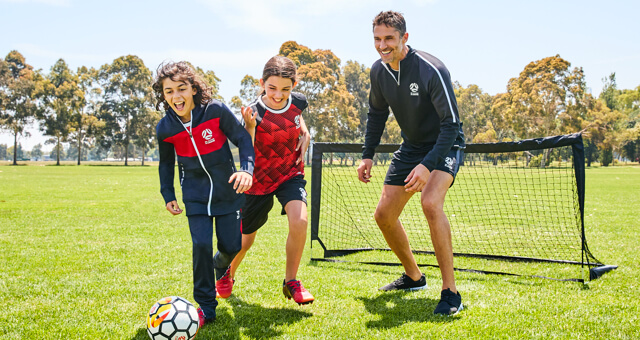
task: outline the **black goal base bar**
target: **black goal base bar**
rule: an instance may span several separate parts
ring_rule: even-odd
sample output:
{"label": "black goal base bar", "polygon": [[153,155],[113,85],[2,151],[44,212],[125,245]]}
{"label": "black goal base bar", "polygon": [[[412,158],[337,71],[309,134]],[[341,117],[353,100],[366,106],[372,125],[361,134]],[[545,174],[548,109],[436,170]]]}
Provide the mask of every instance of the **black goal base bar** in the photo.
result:
{"label": "black goal base bar", "polygon": [[[587,262],[563,260],[550,259],[526,257],[515,256],[497,255],[478,254],[470,253],[462,253],[454,252],[453,255],[457,257],[464,257],[485,259],[492,260],[512,261],[523,262],[561,263],[565,264],[580,265],[592,267],[606,266],[602,263],[596,262]],[[324,258],[339,257],[361,252],[372,251],[392,251],[388,248],[354,248],[350,249],[331,250],[327,249],[324,250]],[[417,254],[435,255],[435,252],[431,251],[412,250],[412,253]]]}
{"label": "black goal base bar", "polygon": [[594,280],[600,277],[606,273],[613,270],[618,268],[618,266],[614,265],[602,265],[604,266],[595,267],[590,269],[590,280]]}
{"label": "black goal base bar", "polygon": [[[574,282],[585,284],[585,280],[576,278],[562,279],[555,278],[537,275],[524,275],[504,272],[492,271],[486,271],[474,269],[458,268],[454,267],[454,271],[474,273],[521,277],[546,279],[555,281]],[[311,261],[338,263],[352,263],[372,265],[391,266],[401,266],[401,263],[383,262],[355,261],[349,261],[332,259],[322,258],[311,258]],[[596,267],[590,269],[590,280],[595,280],[607,272],[617,268],[617,266],[608,265],[604,266]],[[420,264],[419,262],[418,267],[428,267],[439,268],[439,265],[425,264]]]}

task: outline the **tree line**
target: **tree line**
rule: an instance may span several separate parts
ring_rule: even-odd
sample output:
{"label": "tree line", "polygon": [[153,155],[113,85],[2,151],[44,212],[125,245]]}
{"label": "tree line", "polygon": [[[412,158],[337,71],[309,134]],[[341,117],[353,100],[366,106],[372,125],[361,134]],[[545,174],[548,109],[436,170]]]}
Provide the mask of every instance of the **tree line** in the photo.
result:
{"label": "tree line", "polygon": [[[103,159],[110,155],[123,159],[126,166],[130,157],[139,157],[143,160],[155,150],[155,126],[164,113],[156,110],[151,86],[153,74],[136,55],[123,56],[98,68],[81,67],[72,71],[63,59],[59,59],[47,73],[33,68],[18,51],[11,51],[0,63],[0,127],[14,135],[14,146],[0,145],[0,160],[11,154],[15,165],[22,151],[17,142],[18,135],[26,135],[25,128],[35,120],[54,147],[52,154],[60,163],[63,142],[69,145],[66,155],[77,159],[77,165],[88,158]],[[510,79],[505,92],[492,96],[473,84],[465,87],[454,81],[454,89],[467,142],[482,143],[509,141],[578,132],[584,132],[587,163],[598,161],[605,166],[611,164],[615,158],[640,161],[640,86],[634,89],[617,89],[615,72],[603,80],[602,93],[596,98],[588,91],[582,67],[571,67],[571,63],[557,55],[528,63],[518,76]],[[280,47],[279,54],[292,59],[298,66],[298,85],[295,90],[304,94],[310,103],[303,116],[315,142],[363,142],[368,109],[369,67],[351,60],[344,63],[330,50],[314,50],[290,40]],[[240,107],[253,101],[259,93],[259,79],[247,74],[241,81],[239,94],[226,103],[238,114]],[[400,130],[391,112],[381,143],[401,143]],[[193,67],[211,86],[214,98],[226,102],[219,94],[219,79],[214,72]],[[31,152],[32,156],[43,153],[39,144]]]}

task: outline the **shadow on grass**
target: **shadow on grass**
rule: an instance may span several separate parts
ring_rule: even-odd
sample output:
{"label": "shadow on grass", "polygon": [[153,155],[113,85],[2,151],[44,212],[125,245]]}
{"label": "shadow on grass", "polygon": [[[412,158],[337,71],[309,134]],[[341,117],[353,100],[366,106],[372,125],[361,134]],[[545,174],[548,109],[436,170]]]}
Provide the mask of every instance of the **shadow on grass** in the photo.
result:
{"label": "shadow on grass", "polygon": [[421,297],[415,297],[414,292],[397,291],[389,293],[382,293],[375,298],[361,297],[356,298],[364,303],[365,308],[370,314],[379,315],[381,319],[373,321],[368,321],[365,325],[369,328],[376,328],[385,329],[397,327],[409,322],[451,322],[457,320],[459,316],[451,317],[439,316],[432,314],[438,302],[438,300]]}
{"label": "shadow on grass", "polygon": [[[227,300],[230,307],[219,305],[217,309],[217,317],[215,322],[207,325],[198,331],[197,339],[240,339],[240,332],[245,337],[253,339],[261,339],[278,337],[283,335],[283,332],[277,328],[282,325],[293,324],[305,318],[313,316],[312,313],[306,312],[291,308],[266,308],[257,304],[248,303],[231,295]],[[140,340],[149,339],[145,328],[141,328],[131,340]]]}

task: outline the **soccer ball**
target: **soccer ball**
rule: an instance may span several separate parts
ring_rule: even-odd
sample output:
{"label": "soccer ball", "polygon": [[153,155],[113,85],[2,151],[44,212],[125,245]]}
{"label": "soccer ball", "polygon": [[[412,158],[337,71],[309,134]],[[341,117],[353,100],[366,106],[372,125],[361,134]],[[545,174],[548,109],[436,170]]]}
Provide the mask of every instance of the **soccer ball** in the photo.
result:
{"label": "soccer ball", "polygon": [[199,328],[199,317],[196,309],[190,302],[183,298],[175,296],[170,296],[159,300],[152,306],[147,317],[147,332],[152,340],[190,340],[194,338]]}

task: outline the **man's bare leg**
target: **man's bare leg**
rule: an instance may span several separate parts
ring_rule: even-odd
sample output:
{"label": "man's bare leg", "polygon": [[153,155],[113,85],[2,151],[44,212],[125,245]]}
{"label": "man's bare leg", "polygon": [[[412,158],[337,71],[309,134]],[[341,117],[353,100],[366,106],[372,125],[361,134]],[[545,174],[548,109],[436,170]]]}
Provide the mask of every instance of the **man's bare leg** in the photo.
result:
{"label": "man's bare leg", "polygon": [[449,222],[443,208],[446,194],[453,180],[451,175],[442,171],[434,170],[430,175],[426,185],[422,191],[421,198],[422,207],[430,228],[431,237],[437,261],[439,265],[443,281],[442,290],[449,288],[453,293],[457,293],[454,274],[451,231]]}
{"label": "man's bare leg", "polygon": [[374,214],[375,219],[387,243],[403,265],[406,275],[415,281],[419,280],[422,274],[411,251],[409,241],[406,233],[399,219],[399,217],[406,204],[413,194],[406,192],[403,186],[384,185],[380,200]]}

